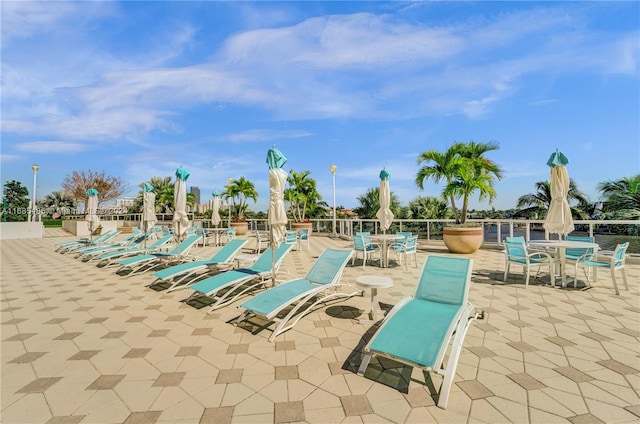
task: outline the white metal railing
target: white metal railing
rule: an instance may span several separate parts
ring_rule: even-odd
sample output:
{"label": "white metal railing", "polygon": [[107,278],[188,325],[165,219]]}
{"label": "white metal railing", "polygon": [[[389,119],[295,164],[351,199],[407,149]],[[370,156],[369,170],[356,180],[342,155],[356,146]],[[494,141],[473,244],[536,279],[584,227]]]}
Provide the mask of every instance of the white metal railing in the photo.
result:
{"label": "white metal railing", "polygon": [[[480,224],[484,229],[484,238],[483,245],[492,246],[500,246],[505,238],[509,236],[524,236],[526,240],[552,239],[558,236],[547,233],[543,227],[544,220],[502,219],[468,219],[466,222]],[[608,249],[614,247],[607,245],[607,238],[625,237],[631,239],[640,239],[640,221],[636,220],[574,220],[575,232],[596,237],[597,241]],[[428,242],[442,241],[442,228],[454,220],[420,219],[395,219],[386,233],[401,231],[411,231],[419,236],[421,241]],[[339,238],[351,239],[354,232],[363,231],[370,231],[374,234],[382,233],[378,221],[374,219],[336,219],[336,232]],[[101,215],[100,219],[120,221],[119,226],[130,226],[142,221],[142,214],[120,214],[116,215]],[[333,234],[333,219],[327,219],[311,219],[313,230],[316,234]],[[267,218],[263,219],[247,219],[249,231],[268,230]],[[189,214],[189,219],[199,226],[210,227],[210,220]],[[159,223],[170,223],[172,219],[172,214],[158,214]],[[628,252],[640,255],[639,243],[632,243]],[[64,219],[84,219],[81,215]],[[219,226],[226,226],[227,222],[224,218]]]}

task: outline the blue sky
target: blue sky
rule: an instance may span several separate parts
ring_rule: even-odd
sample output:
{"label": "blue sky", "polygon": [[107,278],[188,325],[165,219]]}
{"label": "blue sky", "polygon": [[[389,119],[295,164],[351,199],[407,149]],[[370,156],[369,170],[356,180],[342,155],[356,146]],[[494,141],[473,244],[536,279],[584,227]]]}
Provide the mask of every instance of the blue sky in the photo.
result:
{"label": "blue sky", "polygon": [[[597,183],[640,173],[640,2],[633,2],[187,2],[1,2],[1,127],[2,183],[16,179],[32,190],[32,164],[39,164],[37,197],[60,189],[61,180],[74,169],[101,171],[121,177],[135,196],[138,185],[153,176],[172,176],[180,164],[190,172],[188,186],[199,186],[205,202],[214,188],[222,190],[228,178],[244,176],[256,185],[260,200],[250,208],[267,211],[268,193],[267,151],[273,144],[289,158],[284,170],[309,170],[326,202],[332,203],[331,163],[337,164],[336,203],[351,208],[368,188],[378,187],[378,173],[383,167],[391,172],[390,188],[404,204],[420,195],[439,195],[442,188],[429,181],[422,192],[415,185],[418,153],[432,149],[444,150],[455,141],[494,141],[501,149],[488,155],[505,169],[504,179],[496,184],[498,196],[493,205],[498,209],[514,208],[518,197],[535,191],[535,183],[550,178],[546,160],[558,148],[570,159],[569,174],[592,201],[598,200]],[[488,209],[491,205],[474,197],[470,207]]]}

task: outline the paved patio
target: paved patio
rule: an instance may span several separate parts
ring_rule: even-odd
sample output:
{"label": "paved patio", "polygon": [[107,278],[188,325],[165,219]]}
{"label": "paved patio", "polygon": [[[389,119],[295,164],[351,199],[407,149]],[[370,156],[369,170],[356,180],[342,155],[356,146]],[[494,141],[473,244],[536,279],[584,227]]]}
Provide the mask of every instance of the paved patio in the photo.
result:
{"label": "paved patio", "polygon": [[[486,318],[473,324],[467,336],[446,411],[437,407],[432,385],[439,389],[441,378],[426,379],[422,373],[389,361],[372,361],[365,378],[354,373],[361,359],[360,350],[375,329],[372,323],[360,324],[354,319],[370,309],[369,293],[318,309],[272,343],[268,342],[269,329],[227,323],[240,313],[233,305],[210,314],[179,301],[189,294],[188,289],[167,294],[146,287],[152,278],[145,274],[126,279],[54,251],[54,245],[73,237],[50,237],[43,239],[1,241],[1,423],[282,423],[286,422],[341,423],[387,422],[398,423],[631,423],[640,421],[640,264],[627,265],[630,289],[614,295],[609,275],[601,271],[600,281],[588,290],[553,288],[534,278],[525,290],[521,270],[514,266],[507,282],[502,282],[503,256],[499,250],[481,250],[475,254],[471,302],[485,310]],[[427,245],[418,254],[419,268],[396,266],[384,270],[374,265],[346,267],[343,277],[351,281],[365,272],[393,278],[395,286],[380,291],[380,299],[388,308],[413,290],[426,255],[448,253],[440,245]],[[311,239],[311,250],[292,251],[282,266],[296,276],[303,276],[322,250],[329,246],[349,248],[349,242],[318,236]],[[216,249],[208,246],[193,252],[206,257]]]}

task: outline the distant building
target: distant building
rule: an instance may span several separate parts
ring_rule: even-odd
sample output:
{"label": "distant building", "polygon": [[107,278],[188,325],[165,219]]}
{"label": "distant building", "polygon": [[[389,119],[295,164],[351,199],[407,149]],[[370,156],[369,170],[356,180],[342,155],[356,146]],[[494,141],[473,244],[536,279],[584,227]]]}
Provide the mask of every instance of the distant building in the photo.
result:
{"label": "distant building", "polygon": [[115,204],[105,205],[100,205],[100,213],[105,214],[122,214],[127,212],[127,208],[134,205],[135,198],[131,197],[126,197],[115,200]]}
{"label": "distant building", "polygon": [[191,186],[190,189],[190,193],[194,194],[195,198],[195,204],[197,205],[201,203],[200,191],[199,187],[195,186]]}

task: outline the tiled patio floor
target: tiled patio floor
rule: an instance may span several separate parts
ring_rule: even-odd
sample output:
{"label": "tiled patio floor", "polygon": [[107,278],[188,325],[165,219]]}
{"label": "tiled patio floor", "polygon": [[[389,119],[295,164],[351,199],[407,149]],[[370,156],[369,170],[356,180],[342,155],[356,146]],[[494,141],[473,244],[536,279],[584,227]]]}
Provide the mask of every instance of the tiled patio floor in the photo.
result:
{"label": "tiled patio floor", "polygon": [[[631,423],[640,421],[640,264],[627,265],[630,290],[614,296],[609,276],[601,271],[600,281],[588,290],[555,289],[532,278],[529,288],[524,289],[522,273],[516,266],[506,283],[502,283],[503,255],[499,250],[483,250],[476,252],[470,300],[486,312],[485,319],[472,325],[465,342],[447,410],[438,409],[432,386],[439,387],[441,378],[426,379],[422,373],[389,361],[372,360],[365,378],[354,373],[361,360],[360,349],[376,328],[352,319],[370,309],[368,294],[324,307],[303,318],[294,329],[268,343],[269,329],[248,325],[234,326],[228,322],[240,314],[234,305],[209,314],[179,301],[189,294],[188,289],[167,294],[146,287],[152,280],[147,274],[126,278],[54,251],[54,245],[72,237],[51,237],[43,239],[1,241],[1,398],[0,423],[282,423],[286,422],[341,423],[387,422],[398,423]],[[380,291],[380,298],[387,308],[412,292],[427,254],[448,254],[440,245],[424,246],[418,255],[419,268],[396,266],[390,268],[347,266],[343,278],[352,281],[364,272],[392,277],[395,286]],[[311,239],[311,250],[292,251],[282,266],[296,276],[303,276],[325,246],[350,247],[349,242],[320,236]],[[209,247],[194,251],[208,257],[215,248]]]}

